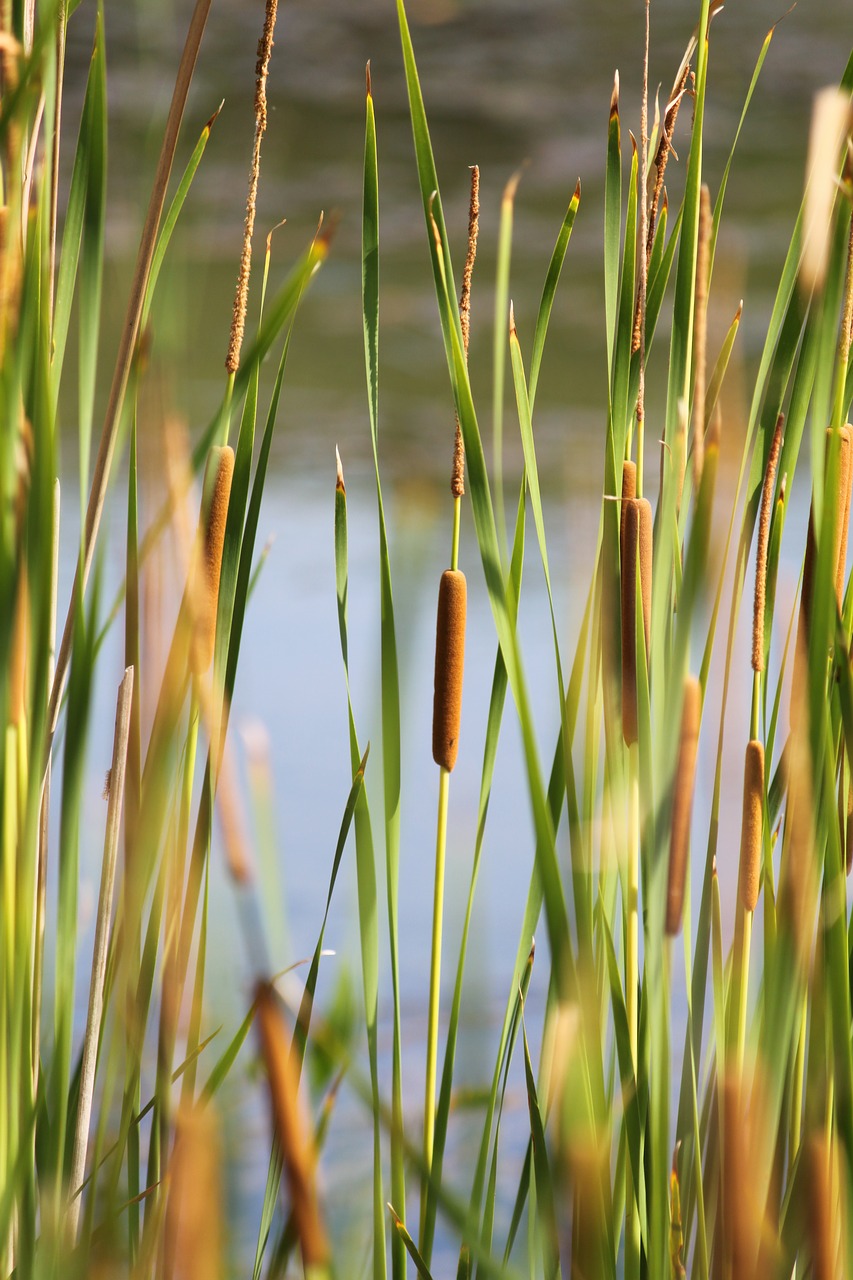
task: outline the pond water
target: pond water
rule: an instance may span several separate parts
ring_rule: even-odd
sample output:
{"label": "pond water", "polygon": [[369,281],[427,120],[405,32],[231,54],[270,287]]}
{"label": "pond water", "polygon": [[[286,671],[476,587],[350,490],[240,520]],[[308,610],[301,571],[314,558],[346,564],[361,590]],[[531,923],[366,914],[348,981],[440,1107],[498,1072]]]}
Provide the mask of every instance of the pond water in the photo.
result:
{"label": "pond water", "polygon": [[[282,6],[269,86],[269,129],[264,142],[256,245],[275,222],[273,276],[279,278],[313,233],[320,209],[341,214],[331,256],[305,300],[296,329],[259,536],[276,538],[249,609],[233,714],[239,756],[264,727],[272,769],[281,903],[268,898],[275,966],[283,967],[313,950],[350,779],[344,682],[338,644],[333,551],[335,445],[339,445],[347,477],[350,543],[350,634],[353,698],[362,741],[376,744],[367,773],[380,832],[381,799],[377,701],[379,624],[377,532],[363,368],[359,252],[365,62],[371,60],[379,142],[381,213],[380,441],[400,642],[404,745],[400,923],[408,1107],[415,1127],[421,1100],[437,783],[430,747],[435,596],[450,543],[449,474],[453,419],[416,179],[392,0],[288,0]],[[537,403],[536,433],[564,662],[573,652],[589,580],[600,511],[606,390],[602,296],[603,153],[614,69],[621,71],[623,131],[637,129],[642,5],[624,0],[421,0],[411,5],[412,30],[455,252],[464,252],[469,164],[481,165],[481,246],[474,283],[471,366],[484,434],[489,438],[494,253],[501,190],[520,167],[511,287],[526,353],[551,248],[577,177],[584,191],[551,328]],[[195,430],[208,421],[220,398],[252,131],[253,66],[263,4],[215,0],[189,107],[183,156],[220,99],[226,99],[180,225],[153,325],[157,394]],[[800,196],[812,94],[842,73],[853,37],[848,0],[810,0],[787,15],[777,30],[733,167],[711,303],[711,341],[718,344],[742,296],[747,306],[726,403],[726,461],[739,456],[748,388]],[[105,305],[107,373],[179,47],[190,6],[149,3],[106,6],[110,107],[109,265]],[[531,824],[514,711],[507,706],[475,914],[459,1080],[474,1087],[485,1081],[511,974],[533,851]],[[444,971],[449,999],[471,859],[495,639],[472,527],[465,514],[461,558],[470,593],[462,751],[452,780]],[[706,168],[715,193],[763,37],[783,11],[777,0],[731,3],[713,24]],[[531,544],[521,620],[522,644],[546,769],[557,734],[553,649],[541,570]],[[227,1026],[235,1025],[247,998],[248,979],[230,890],[218,873],[212,887],[217,945],[210,950],[210,982]],[[253,1091],[241,1100],[238,1080],[226,1124],[239,1151],[230,1191],[251,1209],[245,1240],[252,1235],[265,1169],[266,1114]],[[344,1104],[325,1172],[356,1220],[366,1215],[367,1130],[356,1104]],[[330,917],[320,991],[328,997],[347,970],[360,991],[353,860],[348,851]],[[653,0],[651,81],[665,99],[699,6]],[[102,830],[100,792],[122,655],[117,633],[104,647],[92,743],[91,830]],[[70,24],[68,129],[75,128],[92,33],[84,5]],[[808,495],[797,486],[779,603],[792,607]],[[736,818],[721,832],[721,872],[736,865],[740,747],[725,778]],[[662,332],[649,371],[650,420],[663,403],[666,340]],[[521,451],[507,399],[507,506],[514,506]],[[107,580],[116,582],[124,549],[120,497],[106,565]],[[507,1141],[517,1148],[525,1141],[523,1079],[518,1079]],[[748,687],[746,659],[731,700],[738,743]],[[75,546],[70,512],[64,537],[63,581],[70,582]],[[456,1159],[464,1166],[476,1117],[456,1133]],[[541,1008],[547,978],[544,962],[532,987],[531,1020]],[[701,742],[707,777],[716,744],[716,714]],[[383,956],[383,1053],[389,1052],[387,965]],[[676,142],[683,164],[689,136],[684,112]],[[76,493],[72,440],[65,493]],[[683,1002],[676,979],[674,1045]],[[709,797],[698,797],[696,822],[705,822]],[[674,194],[682,179],[674,161],[668,174]],[[92,846],[93,893],[100,835]]]}

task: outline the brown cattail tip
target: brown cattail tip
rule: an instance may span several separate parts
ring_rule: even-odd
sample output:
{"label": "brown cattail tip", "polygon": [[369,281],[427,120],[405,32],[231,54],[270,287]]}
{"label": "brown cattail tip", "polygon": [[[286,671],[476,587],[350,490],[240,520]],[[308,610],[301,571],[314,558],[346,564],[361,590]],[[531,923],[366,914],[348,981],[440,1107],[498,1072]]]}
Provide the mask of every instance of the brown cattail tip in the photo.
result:
{"label": "brown cattail tip", "polygon": [[450,489],[454,499],[461,498],[465,492],[464,478],[465,472],[465,462],[464,443],[460,423],[457,416],[456,422],[453,461]]}
{"label": "brown cattail tip", "polygon": [[762,853],[762,835],[765,770],[764,746],[760,741],[752,740],[747,743],[745,757],[739,883],[740,900],[744,910],[750,913],[756,909],[761,881]]}
{"label": "brown cattail tip", "polygon": [[784,423],[784,415],[780,414],[777,419],[768,457],[763,484],[760,505],[756,565],[753,624],[752,667],[755,672],[762,672],[764,668],[764,619],[766,591],[767,560],[774,484],[782,442],[782,430]]}
{"label": "brown cattail tip", "polygon": [[686,874],[701,711],[701,685],[696,677],[689,675],[685,681],[678,753],[674,779],[670,853],[667,894],[666,934],[673,937],[681,927]]}
{"label": "brown cattail tip", "polygon": [[831,1151],[825,1133],[816,1133],[809,1139],[807,1148],[808,1162],[808,1221],[812,1260],[812,1274],[815,1280],[832,1280],[838,1274],[834,1241],[832,1182],[831,1177]]}
{"label": "brown cattail tip", "polygon": [[636,498],[637,469],[636,465],[633,461],[627,460],[622,463],[622,476],[621,497],[623,502]]}
{"label": "brown cattail tip", "polygon": [[641,599],[646,651],[648,653],[650,630],[652,570],[652,512],[648,500],[633,498],[622,504],[622,569],[621,586],[623,735],[628,746],[637,741],[637,665],[636,642],[637,569],[639,562]]}
{"label": "brown cattail tip", "polygon": [[301,1246],[305,1268],[322,1265],[329,1260],[329,1247],[317,1197],[314,1144],[300,1106],[297,1075],[280,1001],[271,983],[260,983],[256,991],[255,1004],[262,1056],[269,1083],[274,1126],[283,1161],[294,1221]]}
{"label": "brown cattail tip", "polygon": [[476,258],[479,226],[479,168],[475,164],[471,169],[471,182],[469,212],[467,250],[460,297],[460,318],[465,356],[468,355],[470,332],[470,304],[472,277]]}
{"label": "brown cattail tip", "polygon": [[211,450],[208,475],[212,477],[209,502],[202,516],[202,548],[200,572],[201,581],[197,584],[196,610],[197,620],[195,640],[193,647],[193,670],[199,675],[206,671],[213,657],[221,566],[235,458],[233,449],[227,446]]}
{"label": "brown cattail tip", "polygon": [[14,617],[9,664],[9,703],[8,714],[10,726],[16,727],[22,722],[26,707],[27,675],[29,639],[29,593],[26,566],[22,562],[15,595]]}
{"label": "brown cattail tip", "polygon": [[467,601],[467,586],[464,573],[457,570],[448,570],[443,573],[440,584],[437,615],[433,726],[433,756],[436,764],[451,772],[457,760],[461,717]]}

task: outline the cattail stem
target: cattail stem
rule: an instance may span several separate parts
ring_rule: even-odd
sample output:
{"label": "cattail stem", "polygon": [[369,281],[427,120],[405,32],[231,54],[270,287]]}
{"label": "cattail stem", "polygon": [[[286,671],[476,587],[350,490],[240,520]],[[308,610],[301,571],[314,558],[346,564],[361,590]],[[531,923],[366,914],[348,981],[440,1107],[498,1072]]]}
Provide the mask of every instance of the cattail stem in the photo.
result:
{"label": "cattail stem", "polygon": [[[636,742],[629,747],[628,759],[629,786],[628,843],[628,896],[626,917],[625,964],[626,1004],[630,1046],[635,1077],[637,1072],[638,1058],[639,912],[639,763],[638,746]],[[640,1225],[630,1160],[626,1160],[626,1279],[638,1280],[640,1273]]]}
{"label": "cattail stem", "polygon": [[707,315],[710,266],[710,245],[712,225],[710,195],[707,185],[703,184],[700,193],[695,292],[695,367],[693,413],[694,428],[693,445],[694,489],[698,495],[704,462],[705,432],[705,407],[707,372]]}
{"label": "cattail stem", "polygon": [[[440,988],[440,981],[447,822],[450,772],[443,766],[440,771],[438,809],[430,976],[424,1122],[424,1160],[427,1171],[431,1167],[433,1151],[435,1112],[435,1095],[437,1076],[437,1052]],[[425,1195],[422,1202],[422,1211],[425,1210]]]}
{"label": "cattail stem", "polygon": [[678,753],[674,778],[666,920],[666,933],[673,937],[681,927],[687,867],[698,742],[701,714],[701,686],[695,677],[690,676],[685,680]]}

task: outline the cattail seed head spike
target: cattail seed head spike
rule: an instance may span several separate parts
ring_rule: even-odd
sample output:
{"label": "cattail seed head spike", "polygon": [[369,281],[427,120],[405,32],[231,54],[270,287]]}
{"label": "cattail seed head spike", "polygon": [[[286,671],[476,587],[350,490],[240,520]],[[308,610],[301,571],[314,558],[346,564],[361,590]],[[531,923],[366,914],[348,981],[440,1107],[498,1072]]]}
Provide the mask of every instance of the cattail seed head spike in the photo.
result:
{"label": "cattail seed head spike", "polygon": [[685,886],[701,712],[701,685],[696,677],[688,676],[685,681],[678,753],[674,781],[666,919],[666,935],[675,936],[681,927]]}
{"label": "cattail seed head spike", "polygon": [[747,744],[745,755],[739,881],[739,895],[744,911],[753,912],[757,904],[761,881],[763,812],[765,777],[765,758],[763,742],[751,739]]}
{"label": "cattail seed head spike", "polygon": [[779,414],[770,447],[761,495],[757,544],[753,623],[752,664],[753,670],[757,673],[764,671],[764,620],[766,593],[767,563],[773,491],[782,442],[783,414]]}
{"label": "cattail seed head spike", "polygon": [[437,615],[433,719],[433,758],[438,765],[450,772],[454,768],[458,753],[462,701],[467,600],[467,585],[465,576],[460,570],[446,570],[441,577]]}
{"label": "cattail seed head spike", "polygon": [[636,615],[638,592],[637,572],[639,567],[639,587],[647,656],[650,637],[652,571],[652,512],[649,500],[633,498],[623,504],[622,516],[624,533],[621,584],[622,663],[622,695],[623,735],[627,746],[637,741],[638,728],[637,691]]}
{"label": "cattail seed head spike", "polygon": [[220,577],[228,510],[235,458],[233,449],[226,447],[211,449],[209,465],[212,482],[209,502],[206,512],[202,512],[201,547],[199,559],[199,580],[193,584],[195,619],[195,626],[192,649],[192,665],[195,675],[201,675],[207,670],[213,657]]}

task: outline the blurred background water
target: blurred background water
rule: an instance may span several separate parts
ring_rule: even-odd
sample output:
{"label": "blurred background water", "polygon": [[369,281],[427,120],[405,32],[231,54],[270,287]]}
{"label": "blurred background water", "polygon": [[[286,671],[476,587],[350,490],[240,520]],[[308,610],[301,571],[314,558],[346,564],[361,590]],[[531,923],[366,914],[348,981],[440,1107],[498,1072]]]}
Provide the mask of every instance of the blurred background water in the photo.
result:
{"label": "blurred background water", "polygon": [[[425,1034],[437,774],[430,751],[435,596],[450,545],[449,473],[454,421],[425,240],[393,0],[285,0],[280,9],[270,80],[256,232],[256,285],[265,233],[286,217],[273,242],[272,280],[279,280],[313,233],[321,210],[341,217],[330,257],[304,301],[294,336],[258,540],[275,539],[249,610],[232,717],[239,758],[263,725],[272,771],[279,889],[265,893],[275,969],[311,953],[319,928],[337,834],[350,782],[344,683],[338,644],[333,553],[335,444],[343,456],[349,503],[351,684],[361,738],[375,743],[368,773],[378,834],[381,802],[377,707],[379,619],[377,537],[360,315],[360,217],[365,65],[370,58],[378,129],[381,213],[380,443],[401,653],[403,760],[400,928],[407,1107],[417,1134]],[[411,0],[412,29],[454,252],[463,255],[470,164],[481,167],[481,236],[473,293],[471,372],[489,451],[493,280],[500,195],[511,174],[522,171],[516,206],[511,293],[527,359],[542,280],[569,196],[580,176],[584,192],[554,313],[537,401],[535,427],[564,660],[573,653],[592,566],[601,502],[606,394],[602,292],[603,162],[613,71],[620,71],[623,135],[639,129],[642,4],[637,0]],[[183,163],[204,121],[226,99],[173,243],[154,314],[150,424],[164,405],[196,431],[209,421],[220,399],[251,145],[255,49],[264,14],[261,0],[215,0],[189,104],[180,155]],[[710,304],[711,347],[716,350],[741,298],[747,302],[725,401],[724,488],[731,499],[753,371],[801,193],[812,94],[843,72],[853,38],[849,0],[808,0],[784,17],[775,35],[732,170]],[[110,137],[103,382],[107,378],[189,7],[188,0],[106,4]],[[459,1081],[476,1088],[489,1078],[534,851],[514,711],[507,705],[470,948]],[[470,593],[462,748],[452,782],[444,972],[449,999],[470,867],[495,640],[472,527],[465,515],[461,559]],[[763,37],[784,10],[778,0],[733,0],[712,25],[706,176],[715,195]],[[544,766],[549,767],[558,728],[552,641],[541,571],[531,546],[520,625]],[[211,1023],[235,1027],[248,1000],[249,982],[231,894],[215,848],[212,891],[216,942],[210,953]],[[266,1169],[266,1111],[242,1070],[236,1075],[226,1120],[236,1151],[229,1194],[247,1209],[244,1248],[252,1237]],[[345,1233],[348,1213],[365,1238],[370,1153],[364,1116],[352,1102],[344,1106],[325,1167]],[[94,898],[104,810],[100,797],[121,663],[121,638],[116,628],[104,646],[90,754],[90,896]],[[319,996],[360,988],[352,852],[347,853],[330,920]],[[678,0],[652,0],[650,85],[666,97],[699,9]],[[67,138],[76,130],[92,36],[91,6],[82,4],[69,25]],[[734,898],[740,776],[739,747],[727,772],[719,857],[723,892]],[[76,476],[72,398],[64,408],[66,462],[61,611],[73,571]],[[778,598],[784,611],[792,606],[809,495],[796,486]],[[118,585],[124,556],[121,484],[105,542],[105,585]],[[649,422],[662,410],[668,335],[662,323],[649,371]],[[509,392],[505,428],[508,509],[513,511],[521,456]],[[682,111],[668,181],[674,200],[680,191],[689,137],[689,106]],[[733,678],[732,731],[742,743],[749,686],[747,660]],[[480,1116],[459,1122],[453,1146],[461,1187]],[[520,1151],[526,1138],[522,1078],[505,1140]],[[700,761],[710,777],[718,724],[711,692]],[[531,1020],[543,1006],[547,965],[541,963],[531,991]],[[383,1051],[389,1051],[387,945],[383,953]],[[156,473],[156,432],[140,443],[148,477]],[[698,796],[696,829],[705,830],[709,796]],[[673,1045],[684,1005],[675,977]]]}

